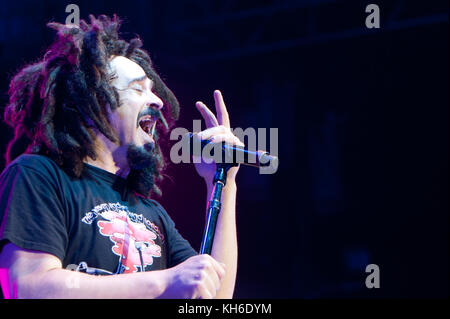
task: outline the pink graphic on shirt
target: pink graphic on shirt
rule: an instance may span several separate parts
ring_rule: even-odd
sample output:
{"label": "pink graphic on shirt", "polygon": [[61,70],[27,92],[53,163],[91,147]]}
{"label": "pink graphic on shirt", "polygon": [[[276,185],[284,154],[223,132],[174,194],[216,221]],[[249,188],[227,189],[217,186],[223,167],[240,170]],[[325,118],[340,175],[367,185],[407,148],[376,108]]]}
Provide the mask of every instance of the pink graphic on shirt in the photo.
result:
{"label": "pink graphic on shirt", "polygon": [[110,221],[98,221],[99,230],[102,235],[109,237],[111,241],[115,244],[111,249],[116,255],[121,256],[121,263],[124,267],[124,273],[136,272],[140,267],[153,264],[153,257],[161,257],[161,247],[153,241],[157,238],[156,234],[146,228],[144,224],[131,221],[126,212],[122,210],[117,211],[104,211],[101,215]]}

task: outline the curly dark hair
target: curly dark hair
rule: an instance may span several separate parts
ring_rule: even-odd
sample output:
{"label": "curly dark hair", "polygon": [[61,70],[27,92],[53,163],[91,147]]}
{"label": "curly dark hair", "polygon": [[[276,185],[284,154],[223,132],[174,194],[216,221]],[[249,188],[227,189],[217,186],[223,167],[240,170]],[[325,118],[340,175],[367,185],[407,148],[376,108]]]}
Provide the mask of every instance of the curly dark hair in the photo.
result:
{"label": "curly dark hair", "polygon": [[[109,59],[113,56],[124,56],[137,63],[154,83],[153,90],[165,104],[160,116],[161,120],[157,126],[165,124],[166,128],[179,117],[179,104],[173,93],[164,83],[156,72],[149,54],[142,48],[142,42],[138,37],[127,42],[119,37],[120,19],[115,14],[112,18],[102,15],[97,18],[90,14],[90,24],[81,19],[79,26],[61,24],[52,22],[46,25],[57,31],[57,36],[44,55],[38,62],[23,67],[11,80],[9,90],[9,102],[4,113],[4,121],[14,129],[14,136],[8,145],[6,155],[7,164],[23,153],[46,155],[53,160],[69,174],[76,177],[80,176],[83,170],[83,160],[88,157],[95,160],[97,156],[94,143],[97,132],[101,133],[111,141],[117,143],[119,139],[108,120],[108,112],[113,111],[121,105],[115,88],[110,85],[112,78],[107,69]],[[159,155],[155,172],[156,179],[162,180],[162,171],[165,165],[159,145],[155,143],[155,153]],[[135,185],[136,191],[147,197],[154,191],[160,194],[159,188],[152,183],[152,190],[139,189],[139,185]]]}

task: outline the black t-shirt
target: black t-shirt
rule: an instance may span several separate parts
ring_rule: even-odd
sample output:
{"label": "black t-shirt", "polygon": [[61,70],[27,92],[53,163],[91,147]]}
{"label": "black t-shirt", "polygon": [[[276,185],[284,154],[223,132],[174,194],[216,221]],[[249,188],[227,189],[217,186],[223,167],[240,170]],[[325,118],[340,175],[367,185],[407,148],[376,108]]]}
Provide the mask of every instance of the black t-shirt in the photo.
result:
{"label": "black t-shirt", "polygon": [[82,265],[107,271],[114,274],[170,268],[197,254],[185,239],[177,231],[174,223],[160,204],[153,200],[142,198],[127,188],[126,180],[106,171],[86,164],[81,178],[70,177],[54,162],[45,156],[33,155],[22,155],[5,168],[0,177],[0,249],[8,241],[24,249],[42,251],[58,257],[65,268]]}

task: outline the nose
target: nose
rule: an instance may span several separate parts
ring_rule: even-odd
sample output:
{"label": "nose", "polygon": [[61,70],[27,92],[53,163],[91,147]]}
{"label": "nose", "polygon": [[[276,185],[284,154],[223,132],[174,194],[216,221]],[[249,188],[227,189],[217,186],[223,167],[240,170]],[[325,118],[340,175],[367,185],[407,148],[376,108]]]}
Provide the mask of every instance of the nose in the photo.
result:
{"label": "nose", "polygon": [[149,95],[148,100],[146,104],[147,106],[155,109],[160,110],[163,108],[164,103],[157,95],[152,92]]}

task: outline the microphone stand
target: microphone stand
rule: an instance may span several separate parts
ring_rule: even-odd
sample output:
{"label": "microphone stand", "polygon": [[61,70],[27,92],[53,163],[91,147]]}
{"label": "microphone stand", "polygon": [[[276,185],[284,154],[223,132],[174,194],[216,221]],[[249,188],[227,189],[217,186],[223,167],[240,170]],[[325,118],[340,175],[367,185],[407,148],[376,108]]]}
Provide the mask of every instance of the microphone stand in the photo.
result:
{"label": "microphone stand", "polygon": [[238,165],[231,163],[223,163],[219,164],[216,164],[216,170],[215,175],[213,181],[213,189],[212,194],[210,200],[208,204],[208,209],[207,218],[200,250],[200,254],[211,254],[212,247],[218,216],[220,212],[221,208],[221,197],[223,188],[226,184],[226,179],[228,170],[232,167]]}

